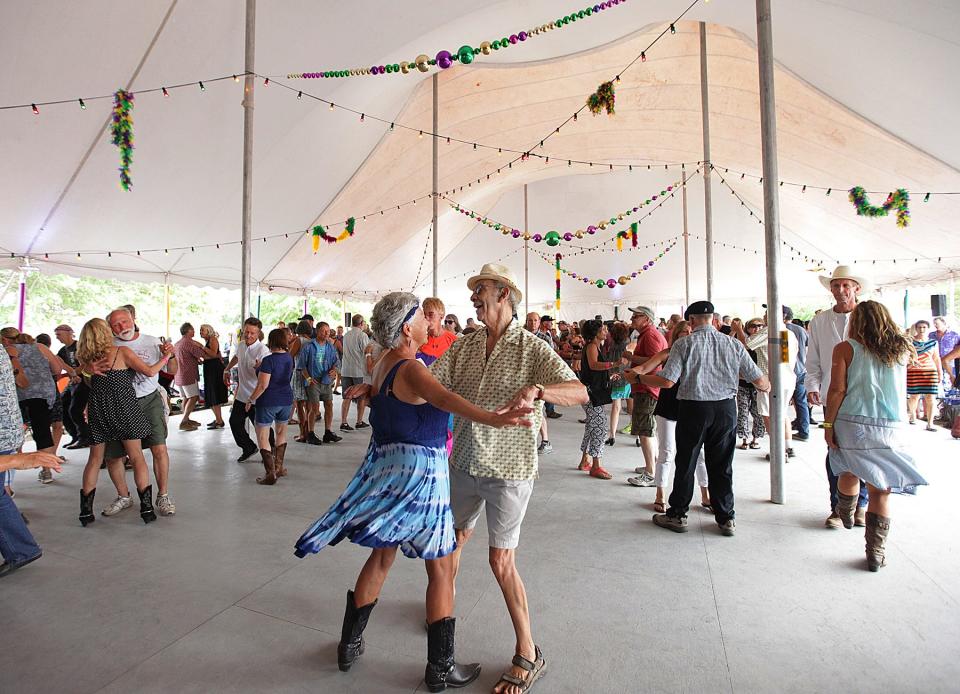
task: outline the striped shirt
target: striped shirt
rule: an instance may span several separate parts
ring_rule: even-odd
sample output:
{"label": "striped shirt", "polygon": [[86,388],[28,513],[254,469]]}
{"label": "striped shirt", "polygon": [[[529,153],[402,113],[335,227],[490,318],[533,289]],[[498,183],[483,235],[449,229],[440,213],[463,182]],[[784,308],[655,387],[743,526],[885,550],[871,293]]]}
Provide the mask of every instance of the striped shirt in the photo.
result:
{"label": "striped shirt", "polygon": [[753,362],[742,343],[717,331],[711,324],[696,327],[691,335],[679,339],[672,346],[669,357],[663,369],[658,375],[665,379],[678,384],[678,400],[719,401],[736,397],[739,378],[751,382],[763,376],[762,370]]}

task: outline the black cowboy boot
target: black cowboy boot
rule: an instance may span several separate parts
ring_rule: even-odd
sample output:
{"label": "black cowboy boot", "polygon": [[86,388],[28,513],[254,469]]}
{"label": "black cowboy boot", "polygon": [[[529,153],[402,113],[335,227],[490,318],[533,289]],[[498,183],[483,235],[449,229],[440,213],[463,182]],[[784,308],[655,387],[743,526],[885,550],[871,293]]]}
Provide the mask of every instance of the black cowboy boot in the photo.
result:
{"label": "black cowboy boot", "polygon": [[424,680],[430,692],[441,692],[448,687],[455,688],[465,687],[479,677],[481,666],[476,663],[465,665],[456,663],[454,659],[455,643],[455,617],[447,617],[428,625],[428,663],[426,667]]}
{"label": "black cowboy boot", "polygon": [[140,499],[140,515],[144,523],[149,523],[156,520],[157,517],[154,511],[152,500],[152,485],[149,485],[142,490],[138,490],[138,495]]}
{"label": "black cowboy boot", "polygon": [[82,489],[80,491],[80,512],[79,519],[84,527],[95,521],[95,516],[93,512],[93,506],[96,489],[95,488],[90,491],[90,493],[85,495]]}
{"label": "black cowboy boot", "polygon": [[377,602],[376,601],[362,607],[356,607],[354,600],[354,591],[348,591],[340,643],[338,645],[338,666],[340,670],[346,672],[364,651],[365,646],[362,635],[370,615]]}

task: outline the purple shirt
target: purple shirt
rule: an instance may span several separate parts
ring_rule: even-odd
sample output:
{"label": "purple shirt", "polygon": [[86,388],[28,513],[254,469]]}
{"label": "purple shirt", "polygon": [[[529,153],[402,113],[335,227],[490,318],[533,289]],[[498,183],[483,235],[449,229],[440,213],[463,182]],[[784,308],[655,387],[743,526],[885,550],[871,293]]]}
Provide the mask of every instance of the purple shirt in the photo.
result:
{"label": "purple shirt", "polygon": [[939,347],[939,354],[941,358],[957,347],[960,342],[960,334],[950,330],[946,330],[940,338],[936,330],[928,333],[928,339],[932,339],[937,340]]}

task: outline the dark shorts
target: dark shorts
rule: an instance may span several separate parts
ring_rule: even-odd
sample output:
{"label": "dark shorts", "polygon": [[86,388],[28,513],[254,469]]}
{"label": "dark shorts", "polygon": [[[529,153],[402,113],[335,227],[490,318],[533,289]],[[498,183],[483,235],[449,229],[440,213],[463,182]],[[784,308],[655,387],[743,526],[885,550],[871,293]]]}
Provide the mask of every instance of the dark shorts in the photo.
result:
{"label": "dark shorts", "polygon": [[648,392],[643,392],[634,394],[634,407],[631,422],[631,435],[636,436],[653,437],[655,434],[656,425],[654,413],[658,399]]}
{"label": "dark shorts", "polygon": [[[138,399],[151,428],[151,435],[141,440],[141,448],[146,449],[159,445],[165,445],[167,436],[167,418],[163,404],[163,397],[159,391],[155,391],[149,395]],[[123,457],[126,453],[121,441],[111,441],[106,443],[105,454],[105,459],[111,459]]]}
{"label": "dark shorts", "polygon": [[307,399],[310,403],[329,402],[333,400],[333,388],[332,384],[322,384],[314,382],[306,387]]}

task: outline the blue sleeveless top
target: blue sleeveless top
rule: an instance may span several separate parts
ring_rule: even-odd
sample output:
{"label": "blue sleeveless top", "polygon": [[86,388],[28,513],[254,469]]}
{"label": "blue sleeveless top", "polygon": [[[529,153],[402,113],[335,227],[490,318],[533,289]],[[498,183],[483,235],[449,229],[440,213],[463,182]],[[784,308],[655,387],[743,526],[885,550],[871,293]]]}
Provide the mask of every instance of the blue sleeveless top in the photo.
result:
{"label": "blue sleeveless top", "polygon": [[382,383],[379,392],[371,398],[371,408],[370,421],[373,431],[373,438],[376,444],[380,445],[396,443],[404,443],[434,448],[445,448],[446,444],[449,414],[428,403],[416,405],[403,402],[396,398],[392,389],[395,376],[399,369],[407,360],[401,360],[394,365]]}
{"label": "blue sleeveless top", "polygon": [[853,358],[847,370],[847,388],[845,397],[837,414],[867,417],[891,421],[902,421],[905,413],[906,393],[906,366],[902,364],[887,366],[883,364],[857,341],[853,339],[847,339],[853,350]]}

